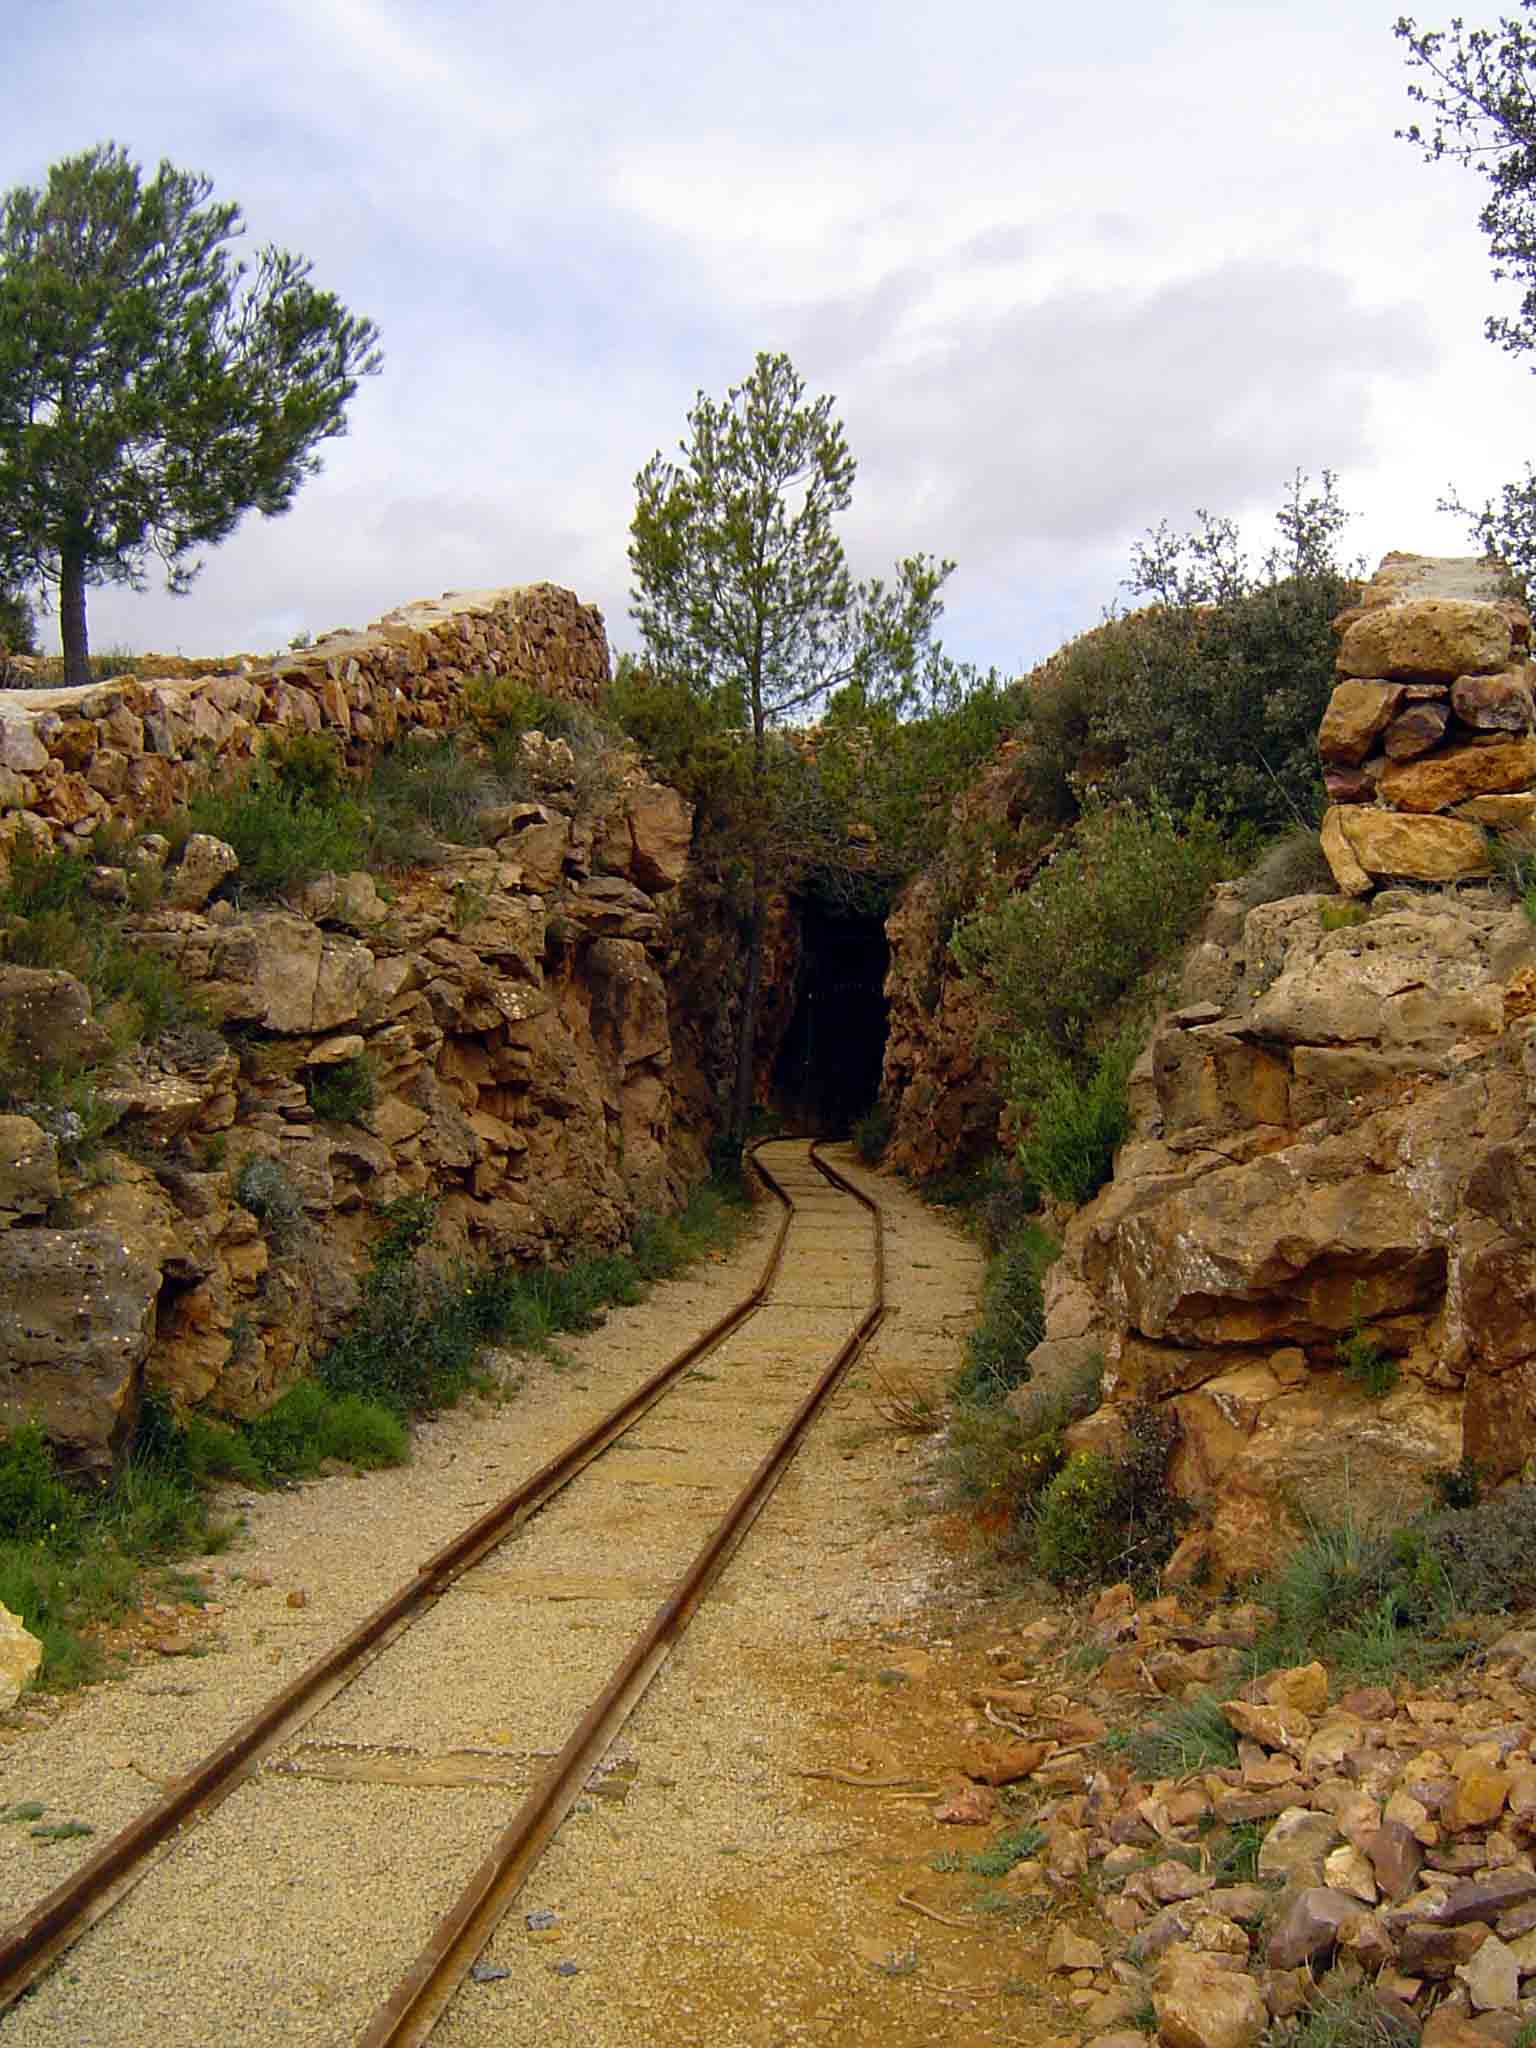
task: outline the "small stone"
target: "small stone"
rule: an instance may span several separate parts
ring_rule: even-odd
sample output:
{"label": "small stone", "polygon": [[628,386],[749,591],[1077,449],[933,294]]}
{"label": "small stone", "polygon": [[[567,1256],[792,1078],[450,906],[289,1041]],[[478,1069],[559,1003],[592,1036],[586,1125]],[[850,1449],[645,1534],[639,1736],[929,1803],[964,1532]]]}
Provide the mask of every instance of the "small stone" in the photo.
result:
{"label": "small stone", "polygon": [[554,1969],[555,1974],[562,1977],[572,1977],[580,1973],[580,1965],[573,1960],[566,1959],[555,1964]]}
{"label": "small stone", "polygon": [[478,1959],[471,1967],[469,1974],[473,1982],[482,1984],[500,1981],[509,1978],[512,1974],[511,1969]]}
{"label": "small stone", "polygon": [[1362,1910],[1346,1918],[1340,1925],[1338,1939],[1339,1948],[1346,1952],[1370,1974],[1375,1974],[1396,1960],[1396,1950],[1389,1933],[1375,1914]]}
{"label": "small stone", "polygon": [[1519,1963],[1509,1947],[1495,1935],[1489,1935],[1469,1962],[1456,1968],[1455,1976],[1467,1985],[1474,2009],[1480,2011],[1509,2009],[1515,2005],[1519,1996]]}
{"label": "small stone", "polygon": [[997,1809],[997,1796],[991,1787],[960,1781],[947,1789],[938,1804],[930,1810],[933,1818],[940,1823],[971,1826],[984,1825],[991,1821]]}
{"label": "small stone", "polygon": [[1163,2048],[1257,2048],[1268,2025],[1268,2009],[1256,1983],[1246,1972],[1224,1968],[1217,1957],[1185,1952],[1168,1956],[1159,1968],[1152,1995]]}
{"label": "small stone", "polygon": [[1270,1935],[1267,1958],[1275,1968],[1294,1969],[1327,1953],[1335,1945],[1342,1924],[1361,1910],[1357,1898],[1319,1886],[1309,1886],[1292,1894]]}
{"label": "small stone", "polygon": [[1328,1854],[1323,1863],[1324,1880],[1330,1888],[1349,1893],[1369,1905],[1374,1905],[1379,1895],[1373,1867],[1366,1855],[1352,1845],[1346,1844]]}
{"label": "small stone", "polygon": [[307,1591],[300,1589],[293,1589],[286,1595],[286,1605],[291,1609],[301,1609],[307,1606],[309,1598]]}
{"label": "small stone", "polygon": [[1052,1974],[1085,1970],[1092,1972],[1103,1966],[1104,1952],[1100,1944],[1079,1934],[1070,1925],[1060,1924],[1053,1930],[1046,1951],[1046,1968]]}
{"label": "small stone", "polygon": [[1261,1877],[1317,1886],[1322,1886],[1324,1857],[1340,1842],[1340,1831],[1333,1815],[1293,1806],[1279,1817],[1261,1844],[1256,1867]]}
{"label": "small stone", "polygon": [[546,1931],[557,1926],[559,1917],[554,1910],[546,1908],[532,1910],[525,1915],[525,1925],[531,1931]]}
{"label": "small stone", "polygon": [[1459,1779],[1447,1818],[1449,1825],[1458,1831],[1490,1825],[1503,1813],[1510,1787],[1509,1773],[1498,1769],[1475,1768]]}
{"label": "small stone", "polygon": [[1484,1923],[1471,1923],[1465,1926],[1449,1927],[1425,1921],[1412,1921],[1395,1929],[1400,1965],[1407,1973],[1434,1979],[1449,1978],[1458,1967],[1472,1960],[1478,1949],[1492,1934]]}
{"label": "small stone", "polygon": [[1213,1881],[1173,1858],[1159,1863],[1147,1872],[1143,1881],[1148,1891],[1162,1905],[1173,1904],[1201,1896],[1213,1889]]}
{"label": "small stone", "polygon": [[1413,1888],[1424,1860],[1424,1849],[1407,1825],[1397,1819],[1383,1819],[1381,1827],[1364,1838],[1360,1845],[1369,1859],[1378,1885],[1387,1898],[1396,1900],[1406,1897]]}
{"label": "small stone", "polygon": [[1305,1714],[1268,1705],[1258,1705],[1241,1700],[1223,1702],[1221,1710],[1228,1723],[1239,1736],[1247,1736],[1269,1750],[1282,1750],[1299,1757],[1313,1731],[1311,1722]]}
{"label": "small stone", "polygon": [[1316,1716],[1327,1705],[1329,1686],[1327,1669],[1318,1661],[1309,1664],[1275,1671],[1265,1682],[1264,1691],[1265,1699],[1273,1706],[1304,1715]]}
{"label": "small stone", "polygon": [[1463,2013],[1441,2005],[1425,2022],[1419,2048],[1498,2048],[1494,2037]]}

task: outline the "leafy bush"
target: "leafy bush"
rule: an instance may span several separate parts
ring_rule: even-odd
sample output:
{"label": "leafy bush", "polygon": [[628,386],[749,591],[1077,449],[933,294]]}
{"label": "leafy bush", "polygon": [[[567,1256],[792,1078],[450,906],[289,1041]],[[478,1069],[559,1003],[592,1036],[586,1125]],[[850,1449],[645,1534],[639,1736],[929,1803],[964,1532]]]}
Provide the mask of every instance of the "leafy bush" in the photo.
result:
{"label": "leafy bush", "polygon": [[274,755],[218,786],[193,794],[184,813],[187,830],[208,833],[230,844],[239,859],[238,888],[241,894],[261,898],[275,896],[328,872],[350,872],[366,866],[370,843],[370,815],[356,794],[331,785],[318,753],[309,748],[295,756]]}
{"label": "leafy bush", "polygon": [[1015,1085],[1027,1084],[1042,1053],[1070,1063],[1082,1060],[1110,1008],[1186,935],[1202,907],[1209,885],[1228,870],[1232,858],[1216,827],[1202,815],[1177,826],[1168,811],[1095,807],[1086,812],[1068,845],[1026,890],[972,916],[957,931],[951,947],[962,968],[985,982],[1014,1067]]}
{"label": "leafy bush", "polygon": [[30,603],[23,594],[7,586],[0,586],[0,656],[7,654],[29,656],[37,653],[35,622]]}
{"label": "leafy bush", "polygon": [[[94,865],[81,855],[58,852],[43,855],[21,845],[0,893],[0,956],[14,964],[72,973],[91,991],[95,1016],[108,1034],[111,1050],[120,1051],[142,1039],[155,1037],[173,1025],[197,1023],[202,1015],[172,966],[154,950],[129,940],[120,915],[92,899],[89,888]],[[16,1086],[26,1085],[13,1047],[5,1059]],[[55,1068],[55,1076],[62,1084],[82,1070]]]}
{"label": "leafy bush", "polygon": [[1032,800],[1043,815],[1068,822],[1077,810],[1080,773],[1104,797],[1166,804],[1176,816],[1202,809],[1230,826],[1244,823],[1268,831],[1319,814],[1321,791],[1315,736],[1335,680],[1331,623],[1354,589],[1335,556],[1345,518],[1326,472],[1320,493],[1307,497],[1307,479],[1296,477],[1278,518],[1286,544],[1252,574],[1230,522],[1205,518],[1193,534],[1174,537],[1163,527],[1137,548],[1129,588],[1156,602],[1085,634],[1037,670],[1023,699]]}
{"label": "leafy bush", "polygon": [[1144,1404],[1127,1411],[1125,1452],[1116,1460],[1089,1449],[1073,1453],[1042,1494],[1036,1511],[1033,1554],[1036,1570],[1054,1584],[1069,1590],[1126,1579],[1142,1586],[1150,1584],[1175,1547],[1190,1511],[1169,1492],[1166,1473],[1177,1433],[1169,1417]]}
{"label": "leafy bush", "polygon": [[1060,1248],[1038,1225],[1028,1222],[1019,1227],[989,1263],[983,1287],[981,1318],[966,1340],[966,1361],[951,1384],[952,1398],[985,1406],[995,1404],[1029,1377],[1028,1356],[1044,1336],[1043,1277]]}
{"label": "leafy bush", "polygon": [[309,1068],[306,1073],[306,1091],[309,1103],[316,1116],[325,1121],[355,1122],[373,1108],[377,1100],[377,1078],[372,1061],[366,1052],[330,1065]]}
{"label": "leafy bush", "polygon": [[1352,1308],[1351,1327],[1337,1342],[1335,1348],[1337,1360],[1344,1372],[1371,1398],[1382,1399],[1392,1392],[1399,1382],[1400,1374],[1395,1362],[1368,1333],[1363,1325],[1360,1302],[1360,1290],[1357,1286]]}

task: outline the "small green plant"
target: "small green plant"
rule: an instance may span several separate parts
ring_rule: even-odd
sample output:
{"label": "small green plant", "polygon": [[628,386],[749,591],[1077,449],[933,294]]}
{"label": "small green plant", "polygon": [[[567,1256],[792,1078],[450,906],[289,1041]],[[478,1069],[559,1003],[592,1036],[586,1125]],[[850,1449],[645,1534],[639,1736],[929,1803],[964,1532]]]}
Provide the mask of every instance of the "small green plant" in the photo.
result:
{"label": "small green plant", "polygon": [[300,1379],[270,1409],[242,1427],[241,1440],[264,1480],[310,1476],[332,1461],[368,1470],[405,1463],[410,1440],[399,1416],[381,1404],[354,1394],[335,1394],[314,1379]]}
{"label": "small green plant", "polygon": [[185,811],[185,828],[211,834],[232,846],[240,863],[236,882],[241,896],[273,897],[328,872],[351,872],[367,864],[370,822],[366,808],[347,782],[337,751],[316,736],[302,735],[237,776],[194,794]]}
{"label": "small green plant", "polygon": [[236,1176],[234,1191],[236,1200],[265,1224],[275,1246],[281,1251],[291,1250],[301,1237],[304,1223],[302,1196],[291,1177],[279,1161],[264,1154],[253,1154],[246,1159]]}
{"label": "small green plant", "polygon": [[1360,903],[1346,900],[1333,903],[1325,903],[1319,907],[1319,922],[1324,932],[1332,932],[1362,925],[1369,921],[1369,912],[1366,906]]}
{"label": "small green plant", "polygon": [[332,1122],[356,1122],[375,1106],[377,1099],[377,1075],[371,1059],[365,1052],[327,1066],[309,1068],[306,1073],[306,1095],[317,1118]]}
{"label": "small green plant", "polygon": [[1261,1822],[1235,1822],[1207,1845],[1206,1871],[1221,1885],[1256,1882],[1259,1851],[1267,1832]]}
{"label": "small green plant", "polygon": [[1197,1770],[1235,1764],[1238,1755],[1237,1738],[1222,1711],[1221,1703],[1213,1693],[1175,1704],[1131,1735],[1127,1749],[1137,1770],[1147,1777],[1181,1776]]}
{"label": "small green plant", "polygon": [[1336,1343],[1336,1357],[1342,1369],[1371,1399],[1384,1399],[1399,1384],[1400,1372],[1395,1362],[1365,1330],[1361,1310],[1361,1289],[1357,1286],[1354,1296],[1350,1331]]}
{"label": "small green plant", "polygon": [[1037,1079],[1027,1101],[1032,1127],[1019,1149],[1019,1162],[1026,1175],[1059,1200],[1076,1206],[1086,1202],[1113,1176],[1115,1153],[1129,1131],[1128,1079],[1138,1051],[1135,1035],[1126,1033],[1094,1055],[1083,1079],[1069,1064],[1042,1052],[1032,1061]]}
{"label": "small green plant", "polygon": [[1036,1855],[1045,1843],[1045,1833],[1039,1826],[1031,1824],[1004,1830],[986,1849],[964,1857],[964,1868],[973,1875],[994,1880],[1004,1877],[1019,1863]]}
{"label": "small green plant", "polygon": [[1037,1223],[1027,1221],[1018,1227],[988,1264],[983,1290],[981,1319],[966,1340],[966,1360],[951,1385],[952,1398],[985,1406],[995,1404],[1029,1377],[1028,1356],[1044,1336],[1043,1282],[1046,1271],[1059,1253],[1059,1246]]}
{"label": "small green plant", "polygon": [[1481,1465],[1469,1456],[1465,1455],[1456,1465],[1433,1471],[1429,1476],[1431,1488],[1437,1507],[1446,1510],[1468,1509],[1477,1507],[1482,1502],[1485,1474]]}
{"label": "small green plant", "polygon": [[[1303,894],[1335,894],[1336,884],[1322,847],[1320,834],[1315,826],[1298,822],[1264,847],[1240,885],[1243,904],[1249,908]],[[1322,906],[1325,925],[1328,911],[1338,906]]]}
{"label": "small green plant", "polygon": [[1413,2048],[1418,2039],[1418,2030],[1393,2017],[1381,2008],[1368,1985],[1345,1993],[1322,1996],[1284,2029],[1285,2048]]}

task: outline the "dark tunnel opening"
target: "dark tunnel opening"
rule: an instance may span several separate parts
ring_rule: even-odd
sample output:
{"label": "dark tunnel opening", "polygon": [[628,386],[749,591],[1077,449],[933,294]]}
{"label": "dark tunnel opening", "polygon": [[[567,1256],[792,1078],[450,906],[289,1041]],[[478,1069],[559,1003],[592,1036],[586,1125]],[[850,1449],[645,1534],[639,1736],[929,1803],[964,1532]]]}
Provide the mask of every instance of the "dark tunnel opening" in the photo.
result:
{"label": "dark tunnel opening", "polygon": [[882,915],[852,911],[808,897],[797,904],[801,933],[801,953],[794,1010],[773,1071],[773,1105],[791,1126],[817,1136],[843,1135],[874,1105],[879,1095],[888,1021],[884,984],[889,956]]}

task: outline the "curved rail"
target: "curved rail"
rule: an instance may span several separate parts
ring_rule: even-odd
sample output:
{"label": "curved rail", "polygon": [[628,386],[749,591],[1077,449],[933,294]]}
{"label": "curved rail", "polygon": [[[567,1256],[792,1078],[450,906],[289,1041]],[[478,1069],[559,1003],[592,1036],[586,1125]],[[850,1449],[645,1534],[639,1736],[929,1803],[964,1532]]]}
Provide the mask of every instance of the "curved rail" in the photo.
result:
{"label": "curved rail", "polygon": [[412,1578],[235,1730],[170,1790],[118,1833],[0,1937],[0,2013],[130,1889],[180,1828],[221,1804],[267,1754],[322,1709],[397,1636],[429,1610],[452,1584],[644,1416],[684,1372],[726,1339],[760,1307],[777,1277],[793,1209],[786,1193],[753,1156],[757,1170],[784,1210],[758,1282],[748,1294],[633,1393],[426,1561]]}
{"label": "curved rail", "polygon": [[[813,1144],[809,1157],[825,1179],[869,1210],[874,1218],[874,1283],[869,1306],[701,1550],[576,1727],[540,1784],[529,1794],[400,1983],[358,2040],[358,2048],[409,2048],[426,2040],[568,1813],[593,1766],[605,1752],[682,1635],[716,1579],[781,1480],[811,1424],[885,1314],[883,1216],[880,1206],[824,1161]],[[782,1201],[790,1200],[757,1158],[757,1169]]]}

